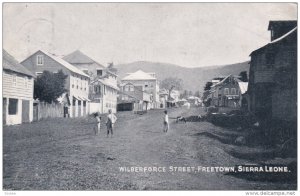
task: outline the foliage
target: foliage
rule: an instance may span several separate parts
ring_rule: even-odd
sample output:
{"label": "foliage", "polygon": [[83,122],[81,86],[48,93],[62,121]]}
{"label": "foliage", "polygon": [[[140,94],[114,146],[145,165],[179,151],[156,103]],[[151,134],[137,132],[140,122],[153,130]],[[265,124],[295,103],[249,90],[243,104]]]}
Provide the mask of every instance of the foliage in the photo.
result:
{"label": "foliage", "polygon": [[207,82],[204,88],[204,91],[210,90],[212,85],[213,85],[213,83],[209,81],[210,82]]}
{"label": "foliage", "polygon": [[241,72],[240,72],[239,76],[241,77],[240,80],[244,82],[248,82],[248,78],[247,71],[243,71]]}
{"label": "foliage", "polygon": [[52,73],[48,71],[44,71],[42,75],[38,76],[35,80],[34,91],[34,99],[39,99],[40,101],[44,101],[48,103],[57,102],[57,98],[59,98],[65,91],[66,93],[65,85],[65,81],[67,77],[68,76],[63,73],[61,69],[58,73]]}
{"label": "foliage", "polygon": [[183,82],[182,79],[175,77],[169,77],[165,79],[161,82],[160,88],[164,88],[168,90],[172,90],[174,89],[178,90],[182,90],[183,86]]}

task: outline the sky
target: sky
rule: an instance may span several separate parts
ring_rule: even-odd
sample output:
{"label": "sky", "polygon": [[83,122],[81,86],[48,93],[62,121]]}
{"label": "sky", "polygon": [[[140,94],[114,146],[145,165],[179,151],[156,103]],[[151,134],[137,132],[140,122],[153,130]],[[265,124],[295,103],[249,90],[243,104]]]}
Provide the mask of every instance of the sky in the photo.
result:
{"label": "sky", "polygon": [[249,60],[249,54],[254,50],[270,42],[270,33],[267,29],[270,20],[297,20],[297,4],[289,3],[3,3],[3,48],[20,62],[36,51],[41,49],[60,56],[66,55],[76,50],[81,51],[105,66],[110,62],[117,64],[129,63],[136,61],[146,61],[170,63],[186,67],[198,67],[231,64]]}

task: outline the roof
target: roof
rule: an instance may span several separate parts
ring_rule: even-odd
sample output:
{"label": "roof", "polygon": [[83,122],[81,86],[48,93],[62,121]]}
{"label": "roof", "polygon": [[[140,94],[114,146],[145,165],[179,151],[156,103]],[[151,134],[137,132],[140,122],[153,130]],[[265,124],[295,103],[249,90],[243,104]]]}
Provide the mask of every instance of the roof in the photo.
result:
{"label": "roof", "polygon": [[100,64],[83,53],[81,51],[77,50],[69,54],[62,58],[66,61],[72,64],[89,64],[96,63],[100,66],[104,68],[104,66]]}
{"label": "roof", "polygon": [[252,51],[250,55],[251,56],[255,53],[266,48],[267,47],[275,44],[278,43],[287,38],[293,34],[296,33],[297,35],[297,27],[294,28],[290,31],[282,36],[276,39],[261,47],[256,50]]}
{"label": "roof", "polygon": [[120,89],[116,86],[113,85],[109,83],[104,80],[100,79],[98,79],[94,81],[89,84],[92,84],[96,82],[99,82],[107,86],[119,91]]}
{"label": "roof", "polygon": [[18,62],[16,59],[3,49],[3,60],[2,65],[3,63],[3,69],[8,70],[25,75],[32,77],[35,77],[35,75]]}
{"label": "roof", "polygon": [[269,30],[273,29],[271,28],[275,26],[280,27],[278,26],[285,27],[293,27],[297,26],[297,21],[295,20],[278,20],[276,21],[270,21],[268,26],[268,30]]}
{"label": "roof", "polygon": [[147,73],[141,70],[139,70],[133,73],[131,73],[122,79],[123,80],[155,80],[157,79],[153,77]]}
{"label": "roof", "polygon": [[245,94],[248,89],[248,82],[238,82],[241,93],[241,94]]}
{"label": "roof", "polygon": [[72,65],[66,61],[56,56],[44,51],[40,50],[39,51],[45,54],[51,58],[65,67],[69,70],[73,72],[81,75],[86,77],[90,77],[82,71],[76,67]]}

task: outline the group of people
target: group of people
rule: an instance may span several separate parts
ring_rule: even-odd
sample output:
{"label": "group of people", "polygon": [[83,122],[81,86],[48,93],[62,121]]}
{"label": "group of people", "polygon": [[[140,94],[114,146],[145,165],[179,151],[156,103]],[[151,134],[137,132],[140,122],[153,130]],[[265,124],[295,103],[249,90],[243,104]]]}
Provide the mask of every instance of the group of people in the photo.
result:
{"label": "group of people", "polygon": [[[113,129],[114,125],[117,120],[117,117],[113,114],[111,109],[109,109],[109,110],[106,123],[107,131],[107,137],[109,137],[109,135],[113,136]],[[168,114],[166,109],[164,112],[164,115],[165,113],[163,120],[163,132],[167,132],[169,129],[169,119]],[[95,117],[97,122],[97,125],[95,133],[96,135],[100,134],[101,120],[101,115],[100,117],[99,113],[95,113]]]}
{"label": "group of people", "polygon": [[[113,114],[111,109],[109,109],[109,110],[106,123],[107,131],[107,137],[109,137],[109,135],[113,136],[113,128],[115,123],[117,119],[117,117]],[[100,117],[99,113],[95,113],[95,117],[97,121],[97,127],[95,133],[96,135],[100,134],[101,120],[101,115]]]}

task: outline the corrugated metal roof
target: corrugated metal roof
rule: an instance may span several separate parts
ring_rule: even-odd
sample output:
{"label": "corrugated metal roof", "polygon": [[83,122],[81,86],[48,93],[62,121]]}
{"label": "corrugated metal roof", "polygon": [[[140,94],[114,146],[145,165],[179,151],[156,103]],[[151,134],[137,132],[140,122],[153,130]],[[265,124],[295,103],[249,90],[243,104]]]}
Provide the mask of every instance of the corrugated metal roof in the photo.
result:
{"label": "corrugated metal roof", "polygon": [[147,73],[141,70],[139,70],[135,72],[128,75],[121,80],[155,80],[157,79],[153,77]]}
{"label": "corrugated metal roof", "polygon": [[3,60],[2,65],[3,63],[3,69],[12,71],[18,73],[26,75],[31,77],[35,77],[33,73],[28,70],[16,60],[16,59],[3,49]]}
{"label": "corrugated metal roof", "polygon": [[241,90],[241,94],[247,93],[246,92],[248,89],[248,82],[238,82],[240,90]]}

